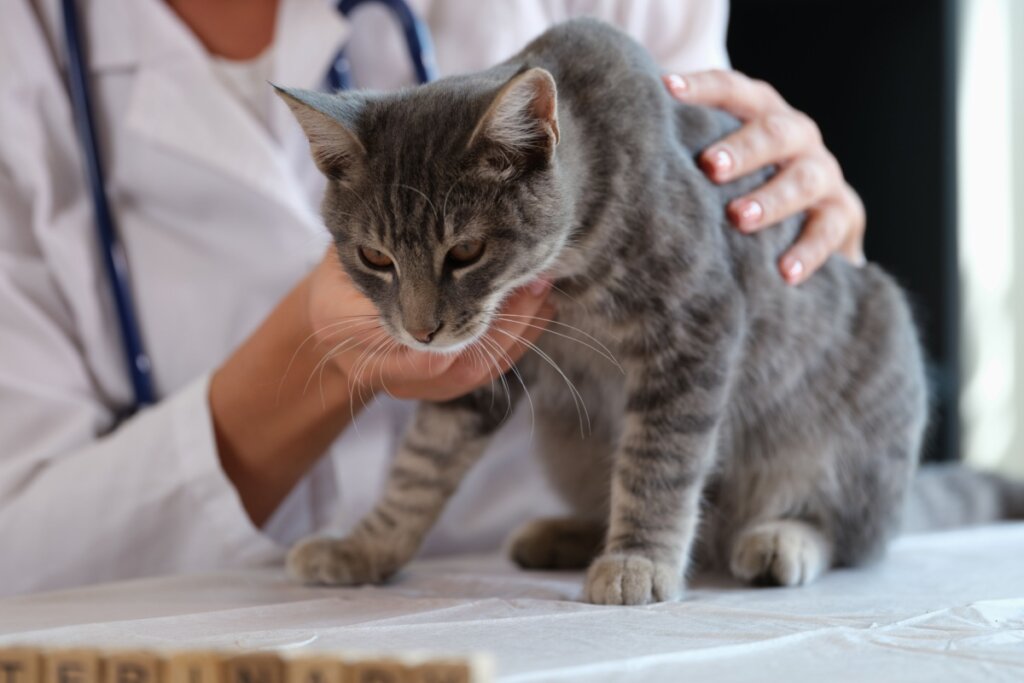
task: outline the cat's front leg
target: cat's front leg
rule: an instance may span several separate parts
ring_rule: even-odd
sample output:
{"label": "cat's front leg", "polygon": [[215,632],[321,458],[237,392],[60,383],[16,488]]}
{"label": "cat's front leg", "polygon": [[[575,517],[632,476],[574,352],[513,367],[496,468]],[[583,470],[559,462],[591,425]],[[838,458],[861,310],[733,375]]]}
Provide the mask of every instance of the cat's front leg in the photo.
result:
{"label": "cat's front leg", "polygon": [[621,441],[614,457],[609,526],[604,551],[591,565],[586,578],[585,599],[596,604],[636,605],[678,599],[698,524],[700,500],[706,477],[713,465],[718,428],[721,421],[730,360],[729,344],[725,339],[715,348],[695,353],[691,344],[678,344],[651,353],[650,357],[633,364],[628,381],[629,396]]}
{"label": "cat's front leg", "polygon": [[300,542],[289,554],[288,569],[291,576],[306,583],[328,585],[353,585],[382,582],[395,573],[413,557],[465,474],[483,452],[491,436],[513,409],[515,393],[486,388],[446,403],[421,403],[393,463],[384,494],[373,509],[347,537],[339,539],[313,537]]}

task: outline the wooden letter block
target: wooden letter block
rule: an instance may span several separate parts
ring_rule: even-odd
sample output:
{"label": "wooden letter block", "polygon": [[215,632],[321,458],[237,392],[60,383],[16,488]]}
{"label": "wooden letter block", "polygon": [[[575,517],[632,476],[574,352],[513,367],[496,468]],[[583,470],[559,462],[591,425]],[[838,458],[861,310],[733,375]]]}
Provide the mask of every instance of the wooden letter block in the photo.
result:
{"label": "wooden letter block", "polygon": [[420,664],[411,670],[411,683],[470,683],[472,679],[472,673],[468,664],[457,662],[435,662]]}
{"label": "wooden letter block", "polygon": [[339,659],[324,657],[306,657],[289,660],[286,665],[285,683],[348,683],[345,677],[345,666]]}
{"label": "wooden letter block", "polygon": [[128,653],[117,653],[106,656],[103,671],[103,683],[161,683],[161,663],[158,657],[149,653],[139,651]]}
{"label": "wooden letter block", "polygon": [[256,653],[252,654],[232,656],[224,661],[224,683],[284,683],[284,667],[282,659],[275,654]]}
{"label": "wooden letter block", "polygon": [[163,683],[223,683],[223,669],[221,663],[221,658],[218,654],[210,652],[182,652],[171,655],[164,663],[164,670]]}
{"label": "wooden letter block", "polygon": [[385,659],[368,659],[349,663],[349,678],[347,683],[411,683],[410,672],[405,665],[398,661]]}
{"label": "wooden letter block", "polygon": [[98,651],[80,649],[78,650],[56,650],[48,652],[45,656],[43,679],[45,683],[101,683],[101,659]]}
{"label": "wooden letter block", "polygon": [[0,683],[39,683],[41,670],[41,656],[38,650],[27,648],[0,648]]}

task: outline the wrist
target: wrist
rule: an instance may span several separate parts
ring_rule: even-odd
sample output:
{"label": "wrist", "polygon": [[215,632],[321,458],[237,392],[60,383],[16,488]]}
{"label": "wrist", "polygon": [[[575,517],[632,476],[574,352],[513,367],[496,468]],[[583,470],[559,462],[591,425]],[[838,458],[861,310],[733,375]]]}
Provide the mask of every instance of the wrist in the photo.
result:
{"label": "wrist", "polygon": [[250,517],[257,526],[265,522],[287,495],[323,454],[361,406],[349,404],[351,395],[345,382],[335,375],[332,363],[320,364],[324,352],[315,350],[308,323],[308,278],[304,278],[287,294],[262,323],[212,375],[208,399],[222,468],[237,490]]}

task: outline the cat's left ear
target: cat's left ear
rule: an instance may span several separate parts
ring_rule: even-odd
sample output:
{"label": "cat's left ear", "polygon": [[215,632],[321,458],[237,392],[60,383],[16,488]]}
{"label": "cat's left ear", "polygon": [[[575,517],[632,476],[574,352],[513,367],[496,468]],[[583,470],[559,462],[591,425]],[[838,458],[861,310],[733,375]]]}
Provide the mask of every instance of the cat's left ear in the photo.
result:
{"label": "cat's left ear", "polygon": [[546,69],[535,67],[516,75],[502,87],[472,133],[468,146],[470,152],[479,152],[482,171],[500,180],[506,180],[529,170],[546,167],[552,160],[560,135],[557,114],[557,92],[554,79]]}
{"label": "cat's left ear", "polygon": [[272,84],[276,92],[289,107],[309,139],[313,159],[322,172],[329,177],[350,184],[355,180],[365,167],[367,156],[366,150],[354,131],[356,119],[365,102],[356,94],[333,95],[312,91],[282,87]]}

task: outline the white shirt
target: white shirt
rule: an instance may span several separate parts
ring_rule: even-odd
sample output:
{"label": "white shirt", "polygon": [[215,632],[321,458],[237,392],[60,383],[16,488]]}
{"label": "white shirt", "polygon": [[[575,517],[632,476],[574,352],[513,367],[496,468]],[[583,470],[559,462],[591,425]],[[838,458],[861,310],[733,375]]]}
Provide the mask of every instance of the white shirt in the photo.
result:
{"label": "white shirt", "polygon": [[[329,241],[316,213],[323,182],[309,159],[308,145],[284,105],[272,100],[264,118],[223,77],[195,38],[161,0],[92,0],[81,2],[93,96],[102,141],[106,183],[126,249],[141,328],[154,368],[160,402],[115,428],[115,411],[131,399],[108,282],[101,267],[92,214],[60,65],[64,61],[57,0],[0,1],[0,540],[0,594],[160,573],[189,572],[278,561],[292,540],[328,526],[344,531],[370,507],[385,478],[386,464],[411,406],[384,399],[366,410],[261,530],[253,527],[218,462],[207,399],[208,377],[315,263]],[[725,0],[415,0],[411,4],[431,27],[441,74],[481,69],[505,58],[556,21],[588,13],[623,27],[647,45],[667,70],[724,67]],[[282,0],[268,69],[275,83],[317,89],[329,63],[346,42],[356,81],[362,87],[389,88],[414,82],[400,34],[381,8],[362,9],[348,22],[323,0]],[[524,411],[501,435],[457,495],[426,544],[427,553],[495,547],[512,527],[533,514],[558,508],[529,454]]]}

